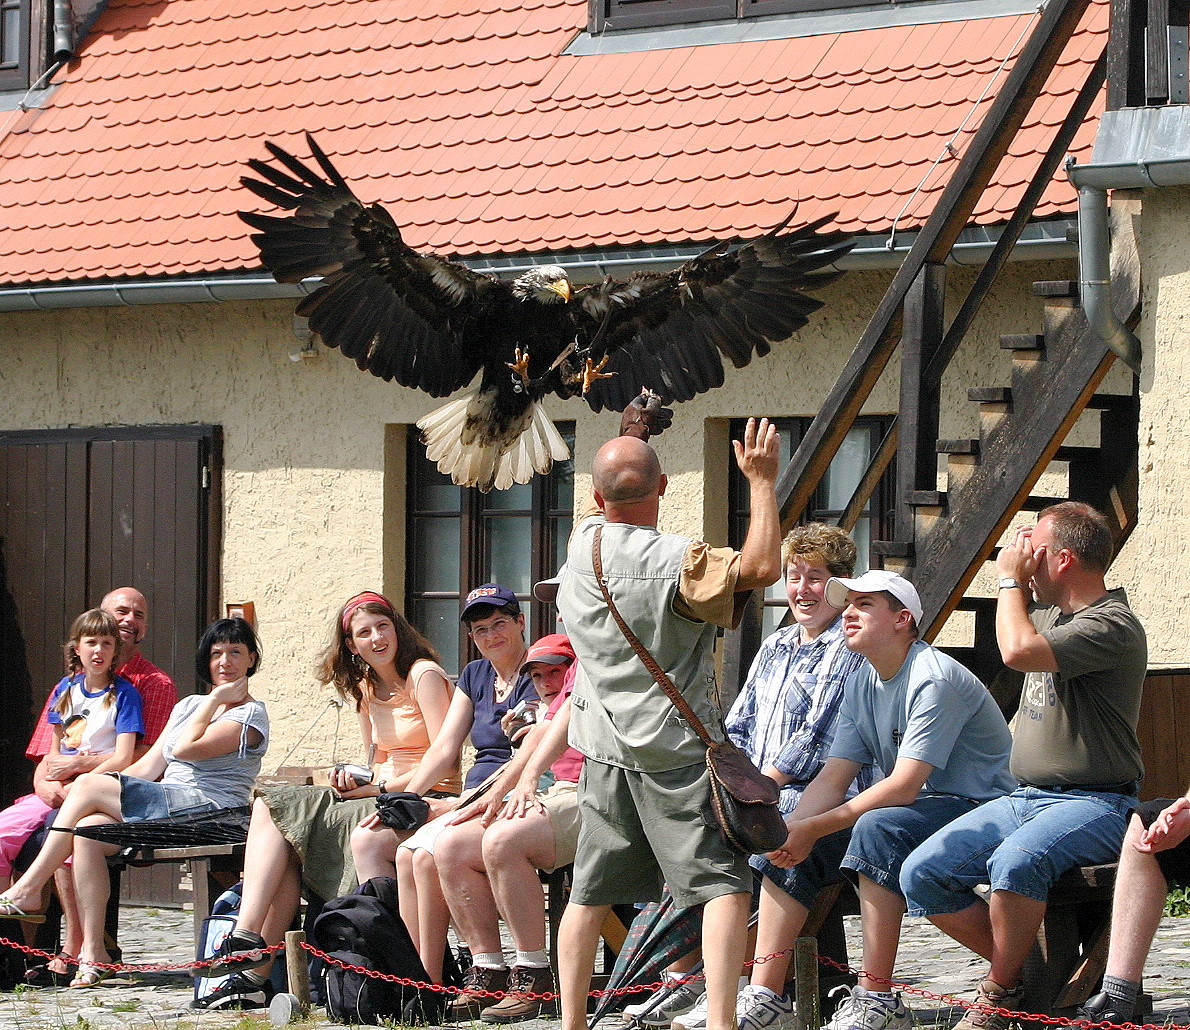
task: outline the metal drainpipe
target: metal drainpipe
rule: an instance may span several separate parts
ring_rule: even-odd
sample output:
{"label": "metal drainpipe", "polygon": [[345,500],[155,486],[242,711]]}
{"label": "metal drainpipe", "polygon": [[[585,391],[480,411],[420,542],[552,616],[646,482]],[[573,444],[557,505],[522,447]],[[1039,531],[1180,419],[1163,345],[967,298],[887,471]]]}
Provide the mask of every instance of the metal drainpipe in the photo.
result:
{"label": "metal drainpipe", "polygon": [[1067,174],[1078,189],[1078,235],[1080,302],[1090,326],[1109,348],[1121,358],[1136,375],[1141,372],[1141,346],[1139,340],[1117,318],[1111,304],[1110,289],[1110,237],[1106,189],[1080,184],[1075,163],[1072,157],[1067,163]]}
{"label": "metal drainpipe", "polygon": [[73,58],[74,35],[70,0],[54,0],[53,11],[53,21],[54,60],[63,63]]}

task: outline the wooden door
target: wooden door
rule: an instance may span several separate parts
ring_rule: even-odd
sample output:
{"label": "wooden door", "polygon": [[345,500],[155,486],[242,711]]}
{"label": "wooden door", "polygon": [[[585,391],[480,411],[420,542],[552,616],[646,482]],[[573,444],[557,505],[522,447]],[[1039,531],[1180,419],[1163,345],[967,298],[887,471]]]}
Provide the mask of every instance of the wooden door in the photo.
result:
{"label": "wooden door", "polygon": [[212,426],[155,426],[0,433],[0,702],[6,715],[0,734],[0,803],[6,804],[27,787],[32,766],[20,760],[46,695],[63,673],[62,644],[72,619],[117,586],[131,585],[145,593],[149,607],[149,631],[141,651],[173,676],[182,695],[194,693],[193,651],[199,631],[217,614],[218,594],[221,458],[220,431]]}

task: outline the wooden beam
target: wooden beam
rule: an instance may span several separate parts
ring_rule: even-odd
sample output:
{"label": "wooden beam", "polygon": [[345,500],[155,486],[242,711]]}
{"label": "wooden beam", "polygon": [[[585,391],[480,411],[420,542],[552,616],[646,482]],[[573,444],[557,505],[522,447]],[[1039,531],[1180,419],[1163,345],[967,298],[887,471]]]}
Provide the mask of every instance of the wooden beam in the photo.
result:
{"label": "wooden beam", "polygon": [[1169,63],[1170,52],[1169,45],[1169,0],[1147,0],[1147,27],[1145,47],[1145,99],[1148,104],[1161,105],[1167,103],[1170,96]]}
{"label": "wooden beam", "polygon": [[937,203],[818,414],[777,484],[784,528],[792,525],[808,504],[816,486],[885,367],[894,348],[904,299],[925,264],[944,262],[969,217],[1088,6],[1089,0],[1054,0],[1046,8]]}
{"label": "wooden beam", "polygon": [[1110,18],[1107,77],[1108,86],[1107,109],[1114,110],[1131,106],[1142,106],[1145,91],[1143,62],[1146,0],[1112,0]]}
{"label": "wooden beam", "polygon": [[937,489],[937,444],[939,421],[941,376],[930,376],[931,364],[942,343],[944,330],[945,265],[928,262],[922,269],[909,292],[905,303],[901,344],[901,377],[898,416],[901,426],[894,508],[895,539],[905,541],[914,540],[915,511],[908,503],[909,495],[920,490]]}

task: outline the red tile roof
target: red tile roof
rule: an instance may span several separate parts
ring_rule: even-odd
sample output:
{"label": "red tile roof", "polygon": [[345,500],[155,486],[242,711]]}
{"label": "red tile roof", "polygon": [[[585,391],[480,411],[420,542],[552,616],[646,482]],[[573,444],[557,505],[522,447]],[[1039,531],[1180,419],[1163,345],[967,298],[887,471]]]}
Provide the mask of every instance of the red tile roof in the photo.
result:
{"label": "red tile roof", "polygon": [[[586,0],[479,0],[466,13],[447,0],[111,0],[42,109],[0,114],[0,282],[15,283],[210,273],[257,268],[257,258],[236,210],[263,205],[237,184],[246,158],[263,156],[266,138],[305,154],[301,133],[311,129],[365,201],[388,205],[412,246],[468,255],[685,242],[757,234],[781,220],[796,199],[801,220],[839,209],[841,228],[871,232],[919,225],[955,163],[946,142],[962,152],[1036,15],[599,56],[562,54],[586,20]],[[1106,38],[1106,0],[1095,3],[975,215],[980,224],[1002,222]],[[1063,178],[1049,188],[1037,213],[1043,217],[1072,209],[1074,194]],[[1092,129],[1085,125],[1075,151],[1088,149]]]}

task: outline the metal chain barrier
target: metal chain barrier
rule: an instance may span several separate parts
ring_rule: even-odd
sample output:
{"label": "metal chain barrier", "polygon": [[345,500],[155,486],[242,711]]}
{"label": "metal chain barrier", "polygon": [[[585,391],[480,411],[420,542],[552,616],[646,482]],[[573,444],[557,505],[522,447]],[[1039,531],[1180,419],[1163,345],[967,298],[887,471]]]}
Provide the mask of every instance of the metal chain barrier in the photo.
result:
{"label": "metal chain barrier", "polygon": [[[167,964],[139,963],[106,963],[96,962],[87,964],[96,968],[118,971],[133,972],[188,971],[213,966],[220,959],[216,958],[189,961],[182,963]],[[70,965],[77,966],[81,963],[77,957],[42,950],[4,937],[0,937],[0,946],[5,946],[33,957],[49,960],[58,959]],[[273,955],[282,950],[284,945],[280,943],[264,948],[252,950],[263,955]]]}
{"label": "metal chain barrier", "polygon": [[[1158,1024],[1147,1024],[1097,1022],[1065,1016],[1052,1016],[1022,1012],[1002,1007],[987,1005],[869,975],[860,970],[819,954],[818,962],[838,971],[866,978],[901,993],[966,1009],[975,1008],[1022,1022],[1043,1023],[1082,1030],[1158,1030]],[[508,996],[509,992],[475,990],[414,980],[344,962],[302,940],[301,946],[307,953],[337,967],[377,980],[452,995],[467,993],[482,998],[500,999]],[[89,963],[98,968],[129,972],[188,971],[214,965],[219,958],[171,964]],[[662,988],[701,981],[704,975],[696,973],[688,976],[651,983],[589,991],[589,997],[598,998],[656,991]],[[7,946],[30,956],[49,960],[60,956],[0,936],[0,946]],[[518,998],[540,1001],[559,1000],[558,992],[515,992]],[[789,948],[750,960],[745,965],[760,965],[792,953],[794,949]],[[252,949],[263,955],[274,955],[285,947],[279,943],[260,949]],[[1190,1024],[1159,1024],[1159,1030],[1190,1030]],[[78,958],[66,957],[68,964],[78,965]]]}

